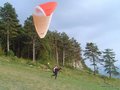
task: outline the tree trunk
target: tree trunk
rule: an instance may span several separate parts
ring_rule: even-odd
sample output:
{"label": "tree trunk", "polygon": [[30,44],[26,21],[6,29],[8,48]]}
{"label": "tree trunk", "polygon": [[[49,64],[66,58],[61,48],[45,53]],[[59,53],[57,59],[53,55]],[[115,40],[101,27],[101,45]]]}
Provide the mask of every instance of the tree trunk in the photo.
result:
{"label": "tree trunk", "polygon": [[18,40],[18,46],[16,54],[19,58],[20,56],[20,44]]}
{"label": "tree trunk", "polygon": [[63,67],[65,64],[65,50],[63,48]]}
{"label": "tree trunk", "polygon": [[55,49],[56,57],[56,61],[57,65],[59,65],[58,56],[58,50],[57,45],[57,41],[58,40],[54,39],[55,45]]}
{"label": "tree trunk", "polygon": [[95,69],[96,71],[95,63],[95,59],[93,55],[93,61],[94,71],[94,75],[96,75]]}
{"label": "tree trunk", "polygon": [[[94,65],[94,75],[96,75],[96,72],[95,72],[95,65]],[[95,64],[95,63],[94,63]]]}
{"label": "tree trunk", "polygon": [[29,45],[27,48],[27,53],[28,51],[27,56],[28,60],[30,58],[29,55],[30,50],[29,49]]}
{"label": "tree trunk", "polygon": [[[111,78],[111,65],[109,65],[109,78]],[[110,63],[110,60],[109,61]]]}
{"label": "tree trunk", "polygon": [[20,47],[19,42],[18,40],[18,45],[16,54],[19,58],[20,56]]}
{"label": "tree trunk", "polygon": [[57,65],[59,65],[58,56],[58,50],[56,45],[56,57]]}
{"label": "tree trunk", "polygon": [[111,76],[111,72],[110,70],[109,77],[110,79],[112,75]]}
{"label": "tree trunk", "polygon": [[33,62],[35,62],[35,39],[33,39]]}
{"label": "tree trunk", "polygon": [[9,51],[9,30],[7,30],[7,54]]}

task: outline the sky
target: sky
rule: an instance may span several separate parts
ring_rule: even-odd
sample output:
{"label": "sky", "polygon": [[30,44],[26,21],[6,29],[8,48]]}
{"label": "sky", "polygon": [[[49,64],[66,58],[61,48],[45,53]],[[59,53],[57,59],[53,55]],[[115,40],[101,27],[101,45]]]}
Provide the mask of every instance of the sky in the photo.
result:
{"label": "sky", "polygon": [[11,3],[16,10],[16,11],[18,15],[18,19],[19,19],[21,24],[23,25],[24,24],[24,20],[32,14],[36,5],[49,1],[54,1],[58,2],[58,5],[53,15],[53,16],[49,30],[56,30],[59,32],[66,32],[70,37],[74,37],[81,45],[82,49],[84,49],[86,44],[86,42],[91,42],[96,43],[99,49],[103,51],[103,50],[108,48],[113,49],[116,55],[116,60],[118,60],[116,64],[116,65],[120,67],[120,0],[0,0],[0,6],[3,6],[5,2],[7,2]]}

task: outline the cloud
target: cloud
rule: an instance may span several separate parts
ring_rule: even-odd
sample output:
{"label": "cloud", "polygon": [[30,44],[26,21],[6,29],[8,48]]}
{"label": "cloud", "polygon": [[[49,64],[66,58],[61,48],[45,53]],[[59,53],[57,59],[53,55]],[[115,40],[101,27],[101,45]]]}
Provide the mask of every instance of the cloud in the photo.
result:
{"label": "cloud", "polygon": [[[68,28],[82,26],[94,26],[98,24],[104,24],[110,22],[110,20],[113,20],[114,21],[116,13],[120,15],[120,13],[118,13],[118,12],[120,8],[120,6],[118,6],[116,5],[117,1],[115,4],[112,4],[113,2],[111,2],[107,0],[103,1],[104,0],[96,0],[98,1],[92,0],[92,1],[90,0],[88,1],[84,0],[86,1],[79,3],[81,2],[74,2],[76,1],[67,3],[64,2],[64,6],[66,7],[62,7],[62,4],[61,6],[62,8],[61,9],[59,8],[56,13],[57,13],[55,19],[56,21],[55,22],[58,28]],[[116,19],[118,19],[117,17]]]}

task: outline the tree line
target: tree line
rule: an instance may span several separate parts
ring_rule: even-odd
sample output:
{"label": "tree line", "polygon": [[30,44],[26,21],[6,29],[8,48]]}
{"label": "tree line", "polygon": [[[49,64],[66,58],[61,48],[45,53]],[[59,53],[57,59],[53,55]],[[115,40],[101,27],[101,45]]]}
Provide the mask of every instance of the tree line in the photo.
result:
{"label": "tree line", "polygon": [[84,53],[85,59],[86,59],[90,60],[91,64],[93,67],[93,73],[95,76],[97,72],[98,74],[98,68],[99,70],[98,65],[98,64],[103,66],[104,67],[104,71],[109,75],[109,79],[110,77],[111,79],[112,75],[119,75],[118,69],[120,69],[115,65],[115,61],[116,63],[117,61],[115,58],[115,54],[112,49],[105,49],[104,51],[100,51],[96,44],[94,43],[87,43],[85,48]]}
{"label": "tree line", "polygon": [[59,65],[72,65],[73,62],[81,61],[82,60],[81,55],[81,48],[79,43],[73,38],[69,38],[69,36],[64,32],[60,33],[56,31],[58,30],[53,31],[49,31],[44,39],[40,39],[37,34],[33,23],[33,19],[32,16],[29,16],[25,21],[23,27],[19,22],[18,17],[16,13],[15,8],[9,3],[5,3],[3,7],[0,7],[0,45],[1,50],[7,55],[14,55],[21,58],[25,58],[32,59],[34,63],[37,59],[37,61],[41,61],[45,63],[49,62],[47,61],[55,63]]}
{"label": "tree line", "polygon": [[[118,60],[115,60],[115,54],[112,49],[105,49],[104,51],[100,51],[96,44],[95,44],[91,42],[86,44],[85,50],[82,50],[80,46],[80,42],[79,44],[74,38],[70,38],[65,32],[60,33],[56,31],[58,30],[52,31],[48,30],[48,32],[45,38],[44,39],[40,39],[37,34],[34,27],[33,20],[32,16],[29,16],[25,21],[23,26],[19,23],[18,16],[16,13],[15,8],[9,3],[5,3],[3,7],[0,7],[0,54],[4,54],[8,56],[10,55],[19,57],[20,58],[25,58],[30,59],[34,62],[38,61],[44,63],[50,62],[52,63],[56,63],[57,65],[68,66],[74,66],[76,67],[79,62],[86,66],[84,63],[84,60],[88,60],[93,64],[91,64],[93,67],[93,73],[95,76],[98,71],[98,64],[100,64],[104,66],[106,74],[108,72],[110,79],[113,74],[116,75],[118,74],[117,68],[114,63]],[[84,57],[82,57],[82,51],[84,52]]]}

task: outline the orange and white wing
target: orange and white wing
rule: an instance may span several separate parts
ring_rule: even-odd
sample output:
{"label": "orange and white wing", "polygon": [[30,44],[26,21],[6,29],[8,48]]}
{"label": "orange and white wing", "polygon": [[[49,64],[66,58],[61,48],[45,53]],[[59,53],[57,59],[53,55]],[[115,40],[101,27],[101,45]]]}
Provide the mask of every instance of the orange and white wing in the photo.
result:
{"label": "orange and white wing", "polygon": [[48,3],[41,4],[35,7],[35,10],[33,14],[33,19],[36,30],[36,31],[38,34],[40,38],[44,38],[47,33],[49,26],[51,21],[52,15],[57,5],[57,3],[55,2],[46,2]]}

